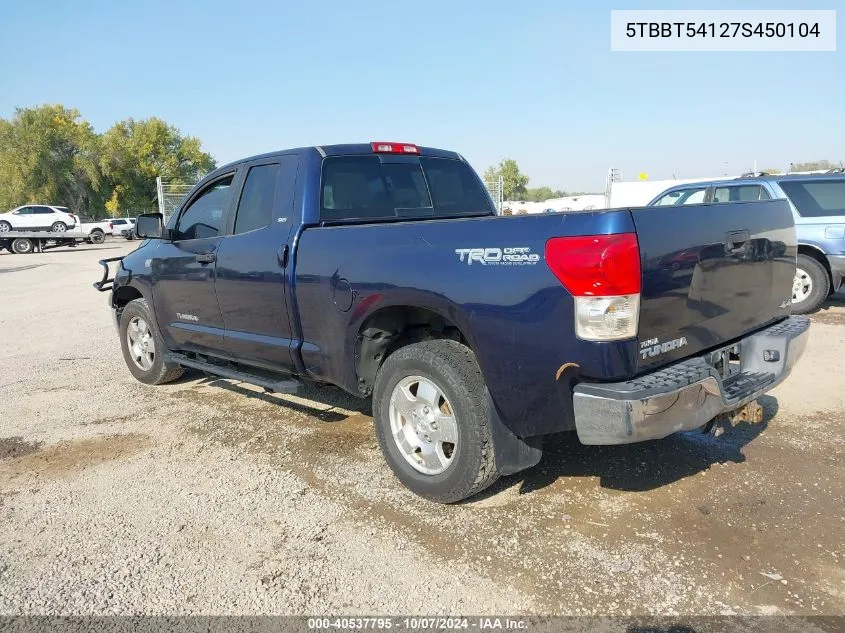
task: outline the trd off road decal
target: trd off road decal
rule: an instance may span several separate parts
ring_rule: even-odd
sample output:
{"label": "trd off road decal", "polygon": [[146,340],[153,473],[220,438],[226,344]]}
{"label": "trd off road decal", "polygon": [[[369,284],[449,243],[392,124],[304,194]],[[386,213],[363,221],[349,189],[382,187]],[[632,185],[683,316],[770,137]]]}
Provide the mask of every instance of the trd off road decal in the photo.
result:
{"label": "trd off road decal", "polygon": [[485,248],[472,248],[454,249],[461,262],[471,266],[474,262],[483,265],[535,265],[540,259],[540,254],[532,253],[530,247],[489,247]]}

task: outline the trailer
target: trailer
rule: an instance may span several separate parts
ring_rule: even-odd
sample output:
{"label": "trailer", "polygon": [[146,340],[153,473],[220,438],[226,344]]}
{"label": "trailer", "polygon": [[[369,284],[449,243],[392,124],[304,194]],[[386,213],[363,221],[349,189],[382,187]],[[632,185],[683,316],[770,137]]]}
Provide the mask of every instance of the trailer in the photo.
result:
{"label": "trailer", "polygon": [[91,237],[76,231],[50,232],[26,231],[7,231],[0,234],[0,250],[5,249],[12,253],[19,254],[39,253],[49,249],[63,246],[76,247],[78,243],[90,241]]}

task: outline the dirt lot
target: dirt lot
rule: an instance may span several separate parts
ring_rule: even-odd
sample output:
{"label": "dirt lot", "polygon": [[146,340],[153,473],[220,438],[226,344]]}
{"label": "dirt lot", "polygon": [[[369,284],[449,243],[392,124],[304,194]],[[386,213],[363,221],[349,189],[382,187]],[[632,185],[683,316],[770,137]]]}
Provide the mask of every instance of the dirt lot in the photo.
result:
{"label": "dirt lot", "polygon": [[247,386],[192,374],[172,385],[152,389],[135,382],[124,366],[103,294],[90,287],[100,274],[97,259],[127,252],[134,245],[119,242],[36,255],[0,255],[0,560],[0,613],[135,613],[282,614],[361,613],[842,614],[845,610],[845,413],[841,363],[845,356],[845,300],[837,298],[816,315],[807,353],[790,380],[764,399],[768,420],[761,426],[743,426],[719,438],[693,433],[629,447],[583,447],[573,438],[562,439],[534,470],[502,480],[488,495],[463,505],[444,508],[421,500],[399,486],[382,460],[363,403],[330,388],[315,389],[295,398],[266,395]]}

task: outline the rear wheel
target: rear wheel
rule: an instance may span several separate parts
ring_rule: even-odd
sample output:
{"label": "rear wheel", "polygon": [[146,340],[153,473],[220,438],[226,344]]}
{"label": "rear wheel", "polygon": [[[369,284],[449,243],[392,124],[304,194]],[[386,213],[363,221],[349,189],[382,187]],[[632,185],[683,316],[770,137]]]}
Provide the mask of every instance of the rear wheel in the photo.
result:
{"label": "rear wheel", "polygon": [[7,221],[0,221],[0,233],[3,233],[8,232],[12,230],[12,228],[11,224]]}
{"label": "rear wheel", "polygon": [[373,412],[377,437],[386,460],[398,479],[413,492],[428,499],[443,503],[453,503],[471,496],[490,486],[499,476],[495,463],[484,381],[472,351],[457,342],[449,340],[432,340],[412,344],[398,350],[389,356],[380,369],[375,382],[373,397]]}
{"label": "rear wheel", "polygon": [[34,248],[33,244],[31,240],[26,238],[18,238],[13,241],[11,245],[11,249],[14,253],[19,254],[28,254],[33,252]]}
{"label": "rear wheel", "polygon": [[59,221],[52,223],[51,230],[53,232],[63,232],[67,230],[67,225],[63,222]]}
{"label": "rear wheel", "polygon": [[818,309],[828,296],[830,287],[830,280],[827,272],[822,264],[810,256],[799,254],[797,258],[797,266],[793,286],[792,312],[796,314],[804,314]]}
{"label": "rear wheel", "polygon": [[89,238],[92,244],[102,244],[105,240],[105,236],[104,232],[97,230],[91,232]]}
{"label": "rear wheel", "polygon": [[128,303],[122,311],[119,324],[119,330],[123,355],[128,368],[136,379],[146,384],[163,384],[179,378],[185,370],[178,365],[164,362],[166,349],[150,309],[145,299],[136,299]]}

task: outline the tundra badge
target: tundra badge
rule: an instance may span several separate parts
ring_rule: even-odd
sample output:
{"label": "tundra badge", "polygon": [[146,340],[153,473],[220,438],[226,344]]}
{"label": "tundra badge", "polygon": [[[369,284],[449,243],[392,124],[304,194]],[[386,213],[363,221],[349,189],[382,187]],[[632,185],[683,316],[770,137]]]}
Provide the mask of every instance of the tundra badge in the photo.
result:
{"label": "tundra badge", "polygon": [[688,344],[686,337],[681,337],[661,343],[655,338],[641,342],[640,354],[643,360],[655,357],[659,355],[682,347]]}

